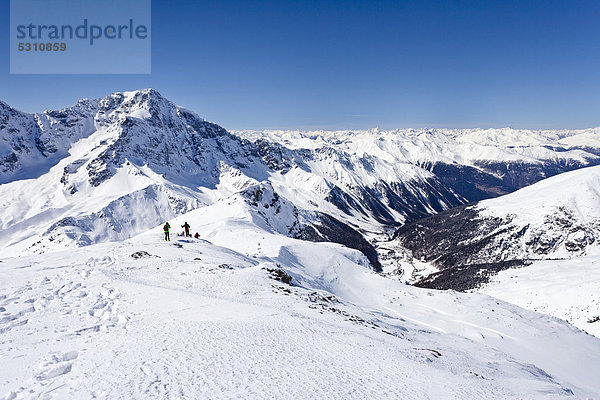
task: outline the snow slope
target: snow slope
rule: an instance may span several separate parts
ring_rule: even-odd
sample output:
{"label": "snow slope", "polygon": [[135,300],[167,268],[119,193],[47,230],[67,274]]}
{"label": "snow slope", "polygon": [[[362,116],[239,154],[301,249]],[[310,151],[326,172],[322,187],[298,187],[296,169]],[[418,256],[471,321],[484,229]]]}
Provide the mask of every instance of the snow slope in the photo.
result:
{"label": "snow slope", "polygon": [[[9,399],[48,398],[319,398],[599,398],[600,342],[563,321],[523,309],[483,294],[443,292],[409,286],[374,272],[379,262],[372,241],[381,243],[396,226],[472,200],[509,192],[549,175],[598,163],[597,131],[437,130],[259,134],[245,132],[234,135],[165,99],[152,89],[111,94],[100,100],[82,100],[71,108],[26,115],[0,102],[0,366],[0,394]],[[573,228],[551,251],[568,251],[580,236],[578,227],[596,236],[591,207],[595,188],[585,197],[560,197],[573,209],[539,234],[551,236]],[[527,203],[531,213],[541,212],[534,201],[526,203],[517,191],[505,214],[491,221],[525,223],[511,213]],[[587,185],[576,172],[565,181],[577,194]],[[186,221],[203,239],[183,238],[176,233]],[[163,242],[161,226],[167,219],[174,228],[173,241]],[[460,212],[479,213],[471,206],[454,208],[451,214],[464,223]],[[469,226],[462,239],[477,240]],[[444,240],[462,237],[449,229]],[[520,249],[519,236],[506,242]],[[594,247],[587,242],[578,255]],[[554,188],[544,191],[551,200]],[[432,265],[425,258],[418,266]]]}
{"label": "snow slope", "polygon": [[550,260],[537,262],[526,268],[505,270],[492,277],[489,282],[478,288],[476,292],[487,294],[522,307],[561,318],[597,337],[600,337],[600,258],[596,256],[586,256],[580,258],[568,260]]}
{"label": "snow slope", "polygon": [[[120,399],[143,398],[450,398],[583,398],[600,396],[595,372],[600,368],[600,341],[575,329],[560,320],[537,314],[483,295],[433,291],[410,287],[372,272],[363,254],[336,244],[302,242],[253,223],[252,209],[242,201],[229,208],[217,203],[188,213],[170,221],[175,228],[187,221],[204,239],[196,240],[175,236],[172,242],[163,242],[160,226],[122,243],[106,243],[73,250],[0,260],[0,330],[0,355],[5,362],[0,365],[0,389],[8,399],[31,398],[101,398]],[[286,273],[292,276],[292,286],[278,280]]]}
{"label": "snow slope", "polygon": [[255,131],[234,131],[245,138],[268,140],[284,144],[291,148],[305,148],[314,149],[334,147],[358,156],[367,155],[383,159],[408,162],[418,165],[440,162],[474,166],[479,166],[484,162],[499,162],[522,161],[540,162],[559,159],[583,162],[589,159],[595,159],[594,155],[600,146],[600,127],[582,130],[528,130],[508,128],[494,129],[406,129],[382,130],[377,128],[368,130],[310,131],[291,131],[277,130]]}
{"label": "snow slope", "polygon": [[[398,230],[398,240],[410,250],[416,258],[431,261],[442,271],[460,267],[469,275],[474,271],[466,267],[470,265],[501,263],[557,258],[561,259],[577,257],[586,254],[597,254],[600,235],[600,165],[564,173],[547,179],[508,195],[453,209],[404,226]],[[441,280],[447,277],[439,276]]]}
{"label": "snow slope", "polygon": [[[500,129],[407,129],[385,130],[376,129],[352,131],[243,131],[235,133],[252,140],[259,139],[281,144],[293,149],[306,149],[319,153],[335,152],[343,154],[350,159],[361,160],[366,164],[414,165],[431,172],[436,179],[470,201],[476,201],[508,193],[543,179],[566,171],[600,163],[600,128],[580,130],[524,130],[504,128]],[[394,176],[380,169],[378,176]]]}
{"label": "snow slope", "polygon": [[600,315],[600,293],[598,289],[598,263],[600,232],[600,167],[595,166],[561,174],[504,196],[448,211],[400,228],[398,235],[399,241],[409,249],[404,261],[406,277],[421,286],[441,289],[472,290],[488,294],[524,307],[562,318],[595,335],[600,334],[595,318]]}
{"label": "snow slope", "polygon": [[412,215],[426,215],[463,202],[463,198],[439,182],[430,172],[409,164],[397,165],[386,162],[367,163],[339,152],[313,153],[292,150],[273,143],[242,139],[174,104],[152,89],[115,93],[98,100],[83,100],[71,107],[39,114],[22,113],[2,103],[0,109],[0,184],[0,247],[11,254],[37,253],[107,241],[123,240],[168,219],[260,183],[272,184],[281,195],[300,207],[312,212],[325,212],[339,219],[352,219],[355,224],[384,232],[387,224],[396,224]]}
{"label": "snow slope", "polygon": [[590,245],[597,245],[600,238],[600,167],[596,166],[565,173],[545,180],[495,200],[482,201],[478,205],[482,217],[510,218],[512,224],[520,228],[530,227],[523,237],[524,247],[529,243],[533,244],[533,253],[551,255],[555,257],[569,257],[576,253],[585,252]]}
{"label": "snow slope", "polygon": [[484,201],[479,204],[482,216],[491,216],[503,218],[510,216],[511,224],[524,233],[519,244],[524,250],[525,257],[559,259],[539,262],[525,268],[503,271],[492,277],[490,283],[484,285],[479,291],[530,309],[562,318],[595,335],[600,337],[600,322],[595,321],[600,315],[600,266],[598,262],[600,234],[600,167],[592,167],[556,176],[498,199]]}

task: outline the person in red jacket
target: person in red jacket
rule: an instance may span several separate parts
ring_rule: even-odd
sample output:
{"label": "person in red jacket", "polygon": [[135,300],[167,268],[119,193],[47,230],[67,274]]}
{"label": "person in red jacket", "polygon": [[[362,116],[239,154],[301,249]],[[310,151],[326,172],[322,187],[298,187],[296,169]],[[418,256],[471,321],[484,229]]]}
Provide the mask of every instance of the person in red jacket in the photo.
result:
{"label": "person in red jacket", "polygon": [[182,224],[182,228],[184,228],[185,232],[185,236],[187,237],[191,237],[190,230],[190,226],[186,221],[183,226]]}

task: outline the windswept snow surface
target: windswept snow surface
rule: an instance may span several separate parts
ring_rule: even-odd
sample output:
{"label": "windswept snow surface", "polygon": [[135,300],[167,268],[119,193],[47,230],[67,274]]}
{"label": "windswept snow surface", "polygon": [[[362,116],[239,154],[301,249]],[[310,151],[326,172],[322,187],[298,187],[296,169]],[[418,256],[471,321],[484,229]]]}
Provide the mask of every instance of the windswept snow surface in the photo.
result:
{"label": "windswept snow surface", "polygon": [[[161,226],[121,243],[107,243],[66,251],[0,260],[0,358],[0,389],[8,399],[33,398],[105,398],[109,399],[186,398],[377,398],[452,399],[495,398],[583,398],[600,396],[597,372],[600,368],[600,341],[559,320],[519,308],[484,295],[417,289],[372,273],[363,254],[334,244],[302,242],[259,227],[243,204],[217,204],[193,211],[169,222],[178,229],[187,220],[203,239],[182,238],[174,232],[172,242],[162,241]],[[279,268],[292,277],[292,286],[275,279]]]}
{"label": "windswept snow surface", "polygon": [[[507,193],[551,174],[600,163],[598,131],[429,130],[299,133],[238,133],[238,137],[163,98],[158,92],[150,89],[111,94],[100,100],[82,100],[72,107],[38,114],[21,113],[0,102],[0,395],[7,399],[290,398],[376,398],[389,399],[600,398],[600,341],[560,320],[482,295],[419,289],[374,273],[364,254],[338,244],[301,241],[291,237],[335,240],[365,250],[365,239],[383,242],[397,225],[476,199]],[[203,239],[186,239],[175,234],[186,220]],[[163,242],[160,222],[168,219],[175,229],[172,242]],[[350,235],[357,244],[338,239]]]}
{"label": "windswept snow surface", "polygon": [[[472,284],[467,289],[488,294],[520,306],[559,317],[592,334],[600,337],[600,167],[594,166],[560,174],[501,197],[480,202],[475,205],[447,211],[407,227],[411,236],[402,238],[407,246],[415,245],[414,254],[425,257],[427,262],[413,262],[417,271],[406,268],[406,274],[418,277],[429,276],[428,287],[460,289],[458,285]],[[494,266],[507,261],[519,261],[513,267],[494,273]],[[468,268],[473,264],[478,268]]]}
{"label": "windswept snow surface", "polygon": [[548,260],[537,262],[526,268],[512,269],[499,272],[489,283],[475,291],[485,293],[520,306],[561,318],[597,337],[600,337],[600,256],[586,256],[570,260]]}

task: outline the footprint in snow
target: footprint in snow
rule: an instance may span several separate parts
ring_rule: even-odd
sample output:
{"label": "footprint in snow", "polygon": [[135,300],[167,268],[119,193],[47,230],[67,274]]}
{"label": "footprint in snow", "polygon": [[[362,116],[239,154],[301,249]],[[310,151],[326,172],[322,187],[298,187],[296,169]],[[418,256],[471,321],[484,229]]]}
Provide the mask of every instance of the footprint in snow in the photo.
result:
{"label": "footprint in snow", "polygon": [[44,366],[48,366],[62,362],[65,362],[74,360],[78,358],[79,352],[80,351],[74,350],[73,351],[69,351],[62,354],[54,354],[51,361],[47,362]]}
{"label": "footprint in snow", "polygon": [[65,363],[67,364],[60,365],[54,368],[49,369],[37,375],[36,379],[40,381],[51,379],[71,372],[72,367],[72,363]]}
{"label": "footprint in snow", "polygon": [[74,360],[78,358],[79,352],[76,350],[72,350],[74,351],[71,351],[64,353],[62,357],[62,361],[70,361]]}
{"label": "footprint in snow", "polygon": [[72,361],[78,358],[80,351],[74,350],[63,353],[62,355],[56,354],[52,356],[52,360],[45,364],[46,369],[36,375],[35,379],[39,381],[44,381],[58,377],[69,373],[72,369],[73,365]]}

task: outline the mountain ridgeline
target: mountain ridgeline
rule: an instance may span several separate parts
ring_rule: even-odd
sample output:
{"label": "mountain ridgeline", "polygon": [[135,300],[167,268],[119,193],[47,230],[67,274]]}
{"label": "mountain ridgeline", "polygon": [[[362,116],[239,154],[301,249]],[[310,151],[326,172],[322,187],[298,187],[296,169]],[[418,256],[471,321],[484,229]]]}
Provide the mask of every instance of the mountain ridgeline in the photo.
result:
{"label": "mountain ridgeline", "polygon": [[[463,219],[478,220],[473,208],[464,204],[503,195],[562,172],[600,164],[599,131],[427,130],[308,132],[230,132],[165,99],[153,89],[111,94],[99,100],[81,100],[70,108],[33,114],[23,113],[0,101],[0,192],[3,206],[0,215],[0,248],[19,254],[23,252],[43,253],[51,250],[131,237],[178,215],[218,202],[242,204],[254,218],[271,218],[270,229],[289,236],[316,241],[333,241],[362,251],[375,269],[380,269],[376,248],[366,237],[368,232],[389,232],[403,225],[397,236],[418,255],[441,255],[440,266],[466,264],[457,254],[452,257],[417,240],[431,221],[431,231],[425,236],[433,243],[456,239],[439,232],[462,237],[457,230],[435,231],[441,220],[421,218],[442,218],[445,224],[461,224]],[[493,219],[483,223],[499,228],[508,222]],[[255,201],[258,192],[268,194],[268,202]]]}

